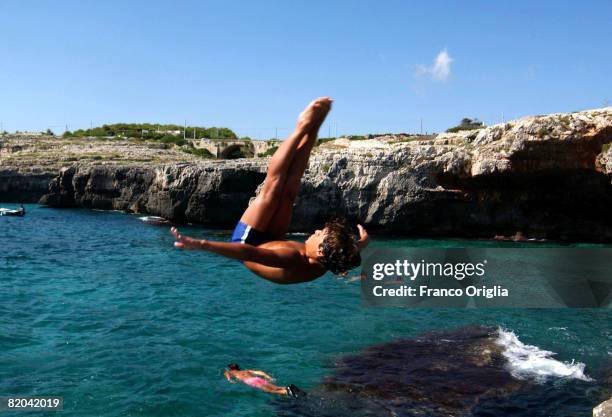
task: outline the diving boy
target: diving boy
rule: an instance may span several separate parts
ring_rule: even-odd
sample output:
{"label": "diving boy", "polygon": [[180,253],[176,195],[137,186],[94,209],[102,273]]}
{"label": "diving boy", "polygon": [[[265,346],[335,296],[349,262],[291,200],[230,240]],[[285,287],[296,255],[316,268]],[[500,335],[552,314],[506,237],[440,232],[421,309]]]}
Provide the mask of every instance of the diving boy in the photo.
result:
{"label": "diving boy", "polygon": [[242,261],[247,268],[261,277],[279,284],[291,284],[311,281],[321,276],[328,270],[341,275],[361,263],[360,251],[368,244],[369,238],[364,226],[358,225],[359,237],[355,237],[345,222],[338,220],[328,221],[323,228],[314,232],[304,243],[283,239],[289,227],[294,204],[302,176],[307,166],[309,157],[316,140],[319,129],[331,108],[332,100],[327,96],[312,101],[298,118],[295,130],[279,147],[271,159],[261,192],[244,213],[234,231],[231,242],[220,242],[196,239],[183,235],[175,228],[170,229],[176,239],[175,246],[184,249],[201,249]]}

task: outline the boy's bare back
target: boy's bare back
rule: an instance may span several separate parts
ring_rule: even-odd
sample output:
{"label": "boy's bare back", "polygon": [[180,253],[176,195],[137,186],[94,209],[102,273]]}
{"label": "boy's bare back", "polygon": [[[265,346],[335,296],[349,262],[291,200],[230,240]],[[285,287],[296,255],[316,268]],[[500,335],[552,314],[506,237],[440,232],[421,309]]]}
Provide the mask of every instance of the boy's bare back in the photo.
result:
{"label": "boy's bare back", "polygon": [[290,284],[306,282],[314,280],[325,274],[326,270],[320,262],[314,262],[305,254],[305,245],[299,242],[283,240],[277,240],[264,243],[257,247],[275,251],[294,252],[295,262],[292,266],[286,267],[273,267],[250,261],[244,261],[243,263],[249,270],[263,278],[279,284]]}

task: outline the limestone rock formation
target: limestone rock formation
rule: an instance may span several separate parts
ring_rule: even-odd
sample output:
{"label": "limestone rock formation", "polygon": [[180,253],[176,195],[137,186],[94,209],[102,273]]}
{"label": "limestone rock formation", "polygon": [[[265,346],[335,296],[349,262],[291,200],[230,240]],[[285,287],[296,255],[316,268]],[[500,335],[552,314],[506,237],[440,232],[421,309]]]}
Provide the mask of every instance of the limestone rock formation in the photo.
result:
{"label": "limestone rock formation", "polygon": [[58,207],[82,207],[154,214],[178,222],[196,222],[221,226],[230,226],[238,219],[256,187],[265,177],[261,164],[238,161],[197,164],[175,164],[155,167],[113,166],[85,166],[77,165],[62,169],[59,176],[52,181],[49,194],[43,196],[40,203]]}
{"label": "limestone rock formation", "polygon": [[[321,226],[331,215],[338,214],[363,223],[373,231],[414,236],[452,236],[467,237],[522,236],[526,238],[612,242],[612,218],[609,214],[612,198],[612,107],[573,113],[533,116],[477,130],[441,134],[434,138],[414,136],[387,136],[364,140],[339,139],[317,147],[311,158],[310,165],[303,179],[293,218],[292,231],[305,231]],[[60,174],[52,181],[49,192],[40,202],[54,206],[74,206],[135,211],[166,217],[177,222],[187,221],[216,226],[230,226],[236,222],[264,177],[266,159],[246,159],[226,161],[207,161],[190,158],[187,163],[176,163],[176,159],[155,163],[165,152],[156,149],[157,155],[145,163],[123,160],[113,162],[80,160],[63,164]],[[14,200],[17,193],[29,187],[13,179],[10,186],[5,180],[0,186],[0,200]],[[32,177],[32,189],[40,189],[34,182],[43,180]]]}
{"label": "limestone rock formation", "polygon": [[300,191],[294,226],[301,228],[322,222],[330,213],[329,207],[334,207],[338,212],[383,231],[415,235],[464,236],[468,237],[523,234],[530,238],[612,241],[612,222],[607,213],[612,202],[611,174],[612,108],[577,113],[530,117],[478,130],[439,135],[432,141],[413,141],[405,143],[386,144],[376,141],[325,144],[329,150],[314,155]]}

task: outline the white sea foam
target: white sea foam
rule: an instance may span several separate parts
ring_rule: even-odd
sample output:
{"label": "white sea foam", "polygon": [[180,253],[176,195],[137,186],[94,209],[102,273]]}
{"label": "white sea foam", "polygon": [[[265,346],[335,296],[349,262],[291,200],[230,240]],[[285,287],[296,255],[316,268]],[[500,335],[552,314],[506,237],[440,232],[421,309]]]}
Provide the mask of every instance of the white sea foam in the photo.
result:
{"label": "white sea foam", "polygon": [[508,361],[509,370],[514,377],[522,379],[534,379],[541,382],[551,377],[571,378],[586,381],[592,381],[584,372],[585,364],[578,362],[570,361],[572,363],[562,362],[553,358],[556,353],[540,349],[536,346],[527,345],[521,342],[515,334],[511,331],[507,331],[500,328],[498,331],[499,336],[497,342],[504,347],[503,355]]}

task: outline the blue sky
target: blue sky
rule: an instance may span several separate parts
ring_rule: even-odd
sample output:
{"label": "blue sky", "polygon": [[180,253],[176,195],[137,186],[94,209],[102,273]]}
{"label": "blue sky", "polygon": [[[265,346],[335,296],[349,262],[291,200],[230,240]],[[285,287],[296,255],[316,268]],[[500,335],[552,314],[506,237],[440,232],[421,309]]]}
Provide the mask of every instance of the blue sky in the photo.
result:
{"label": "blue sky", "polygon": [[599,107],[612,100],[612,2],[527,1],[421,2],[395,1],[143,1],[0,1],[0,120],[6,130],[72,129],[116,122],[149,122],[231,127],[239,134],[262,138],[287,135],[298,113],[314,97],[327,94],[337,101],[321,135],[419,131],[421,117],[425,131],[442,131],[465,117],[476,117],[490,124],[530,114],[571,111]]}

